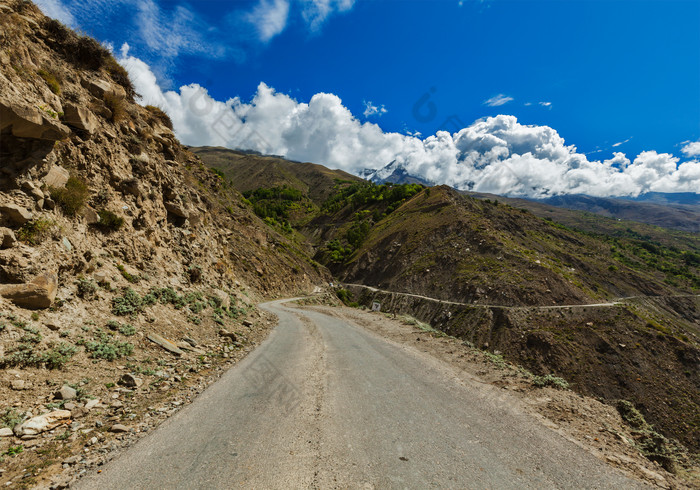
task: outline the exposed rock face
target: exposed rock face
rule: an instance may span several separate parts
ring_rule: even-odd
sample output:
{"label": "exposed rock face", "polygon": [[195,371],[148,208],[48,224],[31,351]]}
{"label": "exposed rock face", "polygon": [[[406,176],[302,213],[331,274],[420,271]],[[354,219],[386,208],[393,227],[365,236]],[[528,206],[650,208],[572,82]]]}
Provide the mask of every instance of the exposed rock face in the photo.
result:
{"label": "exposed rock face", "polygon": [[0,295],[10,300],[17,305],[23,307],[31,309],[42,309],[50,307],[56,297],[58,286],[58,281],[56,273],[45,273],[38,276],[32,281],[25,284],[4,286],[0,290]]}
{"label": "exposed rock face", "polygon": [[85,131],[89,134],[93,134],[99,123],[93,113],[86,108],[73,103],[67,103],[64,107],[64,121],[69,125]]}
{"label": "exposed rock face", "polygon": [[0,214],[7,220],[14,225],[21,226],[33,218],[33,214],[26,209],[14,204],[0,205]]}
{"label": "exposed rock face", "polygon": [[11,248],[17,241],[14,233],[11,229],[0,227],[0,248],[3,249]]}
{"label": "exposed rock face", "polygon": [[48,173],[44,178],[44,183],[49,187],[61,188],[65,186],[70,176],[69,172],[65,169],[57,165],[53,165],[50,169]]}
{"label": "exposed rock face", "polygon": [[17,103],[0,100],[0,131],[4,131],[7,128],[11,128],[12,135],[17,137],[37,139],[53,141],[60,140],[67,137],[70,133],[70,129],[40,109],[37,109]]}
{"label": "exposed rock face", "polygon": [[16,436],[20,437],[31,436],[35,436],[63,424],[70,423],[71,412],[67,410],[57,410],[52,412],[32,418],[15,427],[14,432]]}

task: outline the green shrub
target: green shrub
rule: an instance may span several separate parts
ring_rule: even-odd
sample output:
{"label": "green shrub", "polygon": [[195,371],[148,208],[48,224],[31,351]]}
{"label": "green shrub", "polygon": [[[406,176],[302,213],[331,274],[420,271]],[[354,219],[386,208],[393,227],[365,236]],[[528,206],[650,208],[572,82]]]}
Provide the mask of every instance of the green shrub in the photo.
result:
{"label": "green shrub", "polygon": [[117,268],[124,279],[131,283],[135,283],[139,282],[140,278],[139,276],[135,276],[126,271],[125,267],[121,264],[117,264]]}
{"label": "green shrub", "polygon": [[62,342],[57,345],[57,346],[43,354],[44,362],[48,369],[61,369],[72,357],[77,351],[77,349],[74,345]]}
{"label": "green shrub", "polygon": [[61,91],[60,82],[55,72],[44,69],[40,69],[37,73],[47,84],[51,90],[54,94],[59,95]]}
{"label": "green shrub", "polygon": [[127,336],[133,336],[136,332],[136,328],[133,326],[129,324],[124,324],[119,327],[119,332],[124,335]]}
{"label": "green shrub", "polygon": [[543,376],[534,376],[532,380],[534,386],[538,387],[542,387],[549,386],[559,389],[568,389],[569,385],[567,381],[560,377],[555,376],[550,374]]}
{"label": "green shrub", "polygon": [[24,243],[35,246],[43,242],[50,234],[55,225],[53,221],[47,219],[39,218],[34,220],[33,220],[26,223],[17,231],[16,236],[18,240]]}
{"label": "green shrub", "polygon": [[61,208],[67,216],[75,216],[84,206],[89,196],[89,190],[87,184],[81,179],[71,175],[64,188],[50,188],[51,197]]}
{"label": "green shrub", "polygon": [[96,283],[91,280],[82,278],[77,281],[77,292],[78,296],[84,299],[89,299],[93,297],[97,291],[98,288]]}
{"label": "green shrub", "polygon": [[112,212],[107,210],[98,210],[99,221],[93,225],[106,231],[118,231],[124,224],[124,219]]}
{"label": "green shrub", "polygon": [[8,427],[12,429],[16,426],[20,424],[24,419],[22,415],[13,408],[6,408],[4,414],[0,416],[0,427]]}
{"label": "green shrub", "polygon": [[142,299],[131,287],[124,290],[123,295],[112,300],[112,313],[117,316],[133,315],[142,310]]}
{"label": "green shrub", "polygon": [[9,350],[6,356],[0,359],[0,367],[6,368],[15,366],[24,367],[37,367],[44,366],[49,369],[61,369],[77,350],[74,345],[61,342],[55,347],[47,351],[37,353],[31,343],[21,343]]}
{"label": "green shrub", "polygon": [[94,333],[94,340],[84,342],[85,349],[89,356],[94,359],[103,359],[111,361],[127,356],[133,353],[133,344],[115,339],[106,333],[99,330]]}

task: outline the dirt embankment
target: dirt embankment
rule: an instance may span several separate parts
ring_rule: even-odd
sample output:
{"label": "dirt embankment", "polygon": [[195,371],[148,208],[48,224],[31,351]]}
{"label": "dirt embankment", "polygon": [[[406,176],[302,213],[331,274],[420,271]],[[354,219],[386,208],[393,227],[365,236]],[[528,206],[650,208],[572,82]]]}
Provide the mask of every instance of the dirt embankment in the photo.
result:
{"label": "dirt embankment", "polygon": [[567,380],[575,391],[613,403],[621,399],[631,401],[656,428],[668,437],[677,439],[692,450],[698,451],[700,438],[700,352],[684,335],[691,327],[676,329],[663,313],[678,300],[698,305],[698,298],[655,300],[656,309],[651,309],[652,300],[634,300],[629,304],[600,307],[581,307],[546,308],[526,307],[512,308],[457,305],[403,294],[376,291],[360,286],[348,286],[360,303],[369,307],[374,301],[381,302],[382,311],[409,314],[448,334],[469,342],[479,348],[503,354],[505,358],[539,375],[554,374]]}

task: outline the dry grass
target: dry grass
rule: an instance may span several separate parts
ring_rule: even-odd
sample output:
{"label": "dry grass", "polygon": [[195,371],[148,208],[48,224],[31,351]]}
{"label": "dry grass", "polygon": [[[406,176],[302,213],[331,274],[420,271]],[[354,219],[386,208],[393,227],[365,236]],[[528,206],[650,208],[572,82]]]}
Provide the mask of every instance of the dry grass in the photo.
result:
{"label": "dry grass", "polygon": [[159,107],[152,105],[148,105],[144,108],[146,108],[150,116],[157,121],[161,123],[171,130],[173,129],[173,125],[171,119],[165,111]]}

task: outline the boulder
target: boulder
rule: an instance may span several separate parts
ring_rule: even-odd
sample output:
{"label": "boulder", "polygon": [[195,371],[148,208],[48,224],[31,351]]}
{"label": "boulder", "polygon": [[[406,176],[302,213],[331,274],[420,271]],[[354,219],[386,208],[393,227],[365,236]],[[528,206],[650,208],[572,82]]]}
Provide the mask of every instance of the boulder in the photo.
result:
{"label": "boulder", "polygon": [[0,227],[0,249],[5,249],[10,248],[16,244],[17,240],[14,233],[11,229]]}
{"label": "boulder", "polygon": [[65,169],[59,166],[53,165],[46,176],[43,180],[46,185],[50,187],[61,188],[65,186],[70,176],[69,172]]}
{"label": "boulder", "polygon": [[133,374],[126,373],[118,380],[118,384],[125,387],[130,388],[135,388],[141,386],[143,382],[143,380],[132,375]]}
{"label": "boulder", "polygon": [[15,426],[14,431],[15,435],[19,437],[28,436],[34,436],[54,428],[60,425],[70,423],[71,412],[67,410],[57,410],[30,419],[19,425]]}
{"label": "boulder", "polygon": [[11,127],[12,134],[17,137],[37,139],[53,141],[60,140],[66,137],[70,134],[70,129],[40,109],[22,105],[12,102],[0,101],[0,132]]}
{"label": "boulder", "polygon": [[129,428],[122,424],[114,424],[109,430],[110,432],[115,433],[121,433],[128,432]]}
{"label": "boulder", "polygon": [[26,388],[26,384],[25,380],[17,379],[10,381],[10,385],[13,390],[18,391],[24,390]]}
{"label": "boulder", "polygon": [[164,205],[168,212],[174,215],[185,219],[189,217],[189,213],[185,207],[181,202],[177,202],[173,201],[174,202],[165,202]]}
{"label": "boulder", "polygon": [[35,279],[28,283],[16,285],[8,285],[0,288],[0,295],[10,300],[18,306],[31,309],[41,309],[50,307],[57,294],[58,284],[57,274],[53,273],[45,273],[36,277]]}
{"label": "boulder", "polygon": [[174,342],[170,341],[155,333],[150,333],[147,337],[150,341],[158,345],[167,351],[179,356],[183,355],[184,353]]}
{"label": "boulder", "polygon": [[82,214],[85,219],[87,224],[91,225],[99,223],[100,219],[99,214],[95,210],[88,206],[84,206],[83,211],[82,209]]}
{"label": "boulder", "polygon": [[13,224],[18,226],[22,226],[33,218],[33,214],[31,212],[24,208],[14,204],[8,204],[0,206],[0,212],[3,216],[6,219]]}
{"label": "boulder", "polygon": [[212,289],[209,291],[209,295],[216,298],[221,307],[225,309],[229,309],[231,305],[230,296],[225,292],[219,289]]}
{"label": "boulder", "polygon": [[221,337],[227,338],[233,342],[237,342],[237,337],[235,333],[231,332],[228,331],[224,329],[220,329],[218,333]]}
{"label": "boulder", "polygon": [[84,408],[87,410],[90,410],[100,405],[100,400],[98,399],[91,399],[87,401]]}
{"label": "boulder", "polygon": [[98,126],[98,121],[94,114],[87,108],[74,103],[67,103],[64,107],[64,122],[69,125],[81,130],[85,131],[89,134],[92,134]]}
{"label": "boulder", "polygon": [[12,437],[14,434],[11,428],[7,427],[3,427],[5,428],[0,428],[0,437]]}
{"label": "boulder", "polygon": [[96,97],[103,98],[105,94],[112,93],[112,85],[108,82],[101,79],[96,80],[90,81],[87,84],[87,88],[90,93]]}
{"label": "boulder", "polygon": [[61,400],[71,400],[77,398],[77,390],[67,385],[63,385],[61,389],[55,393],[54,398]]}

